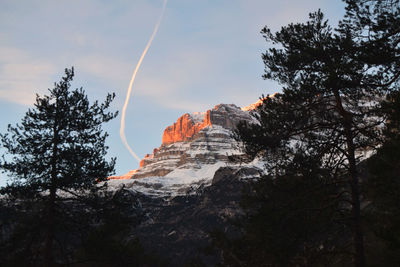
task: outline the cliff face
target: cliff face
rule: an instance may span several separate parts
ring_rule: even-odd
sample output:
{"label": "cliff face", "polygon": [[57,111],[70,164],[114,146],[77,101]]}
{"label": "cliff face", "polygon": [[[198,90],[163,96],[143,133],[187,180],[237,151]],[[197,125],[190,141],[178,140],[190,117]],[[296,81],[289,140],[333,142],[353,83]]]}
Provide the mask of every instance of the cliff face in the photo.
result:
{"label": "cliff face", "polygon": [[200,123],[198,122],[196,123],[190,114],[187,113],[180,117],[172,126],[168,126],[164,131],[162,139],[162,145],[167,145],[173,143],[187,141],[191,140],[193,136],[199,133],[200,130],[208,126],[206,122]]}
{"label": "cliff face", "polygon": [[[221,126],[222,128],[231,130],[235,128],[235,125],[241,120],[250,120],[249,114],[233,104],[229,105],[221,104],[214,107],[215,108],[204,113],[189,114],[187,113],[180,117],[172,126],[168,126],[164,131],[162,139],[162,145],[167,145],[172,143],[188,141],[195,139],[200,131],[206,127]],[[203,118],[198,118],[202,116],[203,114]]]}
{"label": "cliff face", "polygon": [[239,153],[236,141],[232,137],[232,131],[240,120],[252,121],[253,119],[249,112],[242,109],[232,104],[221,104],[203,113],[184,114],[172,125],[167,127],[164,131],[161,146],[153,150],[153,154],[147,154],[140,164],[140,168],[130,177],[135,178],[141,178],[153,176],[165,176],[175,169],[200,169],[216,163],[224,162],[228,162],[228,156]]}

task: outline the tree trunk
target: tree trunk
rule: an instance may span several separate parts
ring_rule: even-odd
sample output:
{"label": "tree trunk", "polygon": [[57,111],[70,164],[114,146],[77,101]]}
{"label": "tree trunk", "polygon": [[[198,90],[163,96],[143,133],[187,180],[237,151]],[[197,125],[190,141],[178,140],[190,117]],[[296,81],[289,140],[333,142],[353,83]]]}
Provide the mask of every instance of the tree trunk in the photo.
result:
{"label": "tree trunk", "polygon": [[351,115],[344,108],[338,90],[334,90],[335,98],[337,107],[340,114],[342,116],[347,146],[347,156],[349,163],[349,183],[351,188],[352,206],[352,229],[354,256],[354,265],[357,267],[365,267],[366,265],[363,234],[361,223],[360,195],[359,185],[359,181],[358,172],[356,166],[354,138],[352,130],[352,119]]}
{"label": "tree trunk", "polygon": [[54,257],[53,252],[54,230],[54,223],[55,209],[56,187],[52,186],[50,190],[50,194],[49,197],[47,215],[46,213],[47,219],[46,221],[47,225],[47,230],[45,244],[44,256],[45,264],[46,267],[50,267],[53,266],[53,261]]}
{"label": "tree trunk", "polygon": [[365,260],[363,233],[361,223],[360,199],[359,184],[359,180],[356,168],[355,167],[355,159],[350,165],[350,183],[351,187],[353,208],[352,207],[353,227],[352,231],[353,233],[353,244],[355,251],[355,267],[363,267],[366,265]]}
{"label": "tree trunk", "polygon": [[46,221],[47,225],[46,226],[47,230],[45,242],[44,258],[44,262],[46,267],[52,267],[54,262],[54,251],[53,247],[54,241],[54,232],[55,220],[54,222],[55,214],[55,206],[57,186],[57,160],[59,136],[58,135],[58,106],[56,103],[56,111],[54,120],[53,131],[53,144],[51,166],[51,173],[50,188],[47,214],[46,215]]}

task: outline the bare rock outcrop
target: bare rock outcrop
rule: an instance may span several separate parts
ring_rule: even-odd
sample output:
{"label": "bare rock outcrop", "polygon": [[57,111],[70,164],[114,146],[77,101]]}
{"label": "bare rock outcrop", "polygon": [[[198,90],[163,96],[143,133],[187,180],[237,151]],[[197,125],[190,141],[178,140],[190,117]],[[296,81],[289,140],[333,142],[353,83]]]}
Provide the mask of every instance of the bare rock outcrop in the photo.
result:
{"label": "bare rock outcrop", "polygon": [[132,178],[140,178],[154,176],[164,176],[177,168],[196,169],[202,168],[206,165],[214,164],[218,162],[228,162],[228,156],[239,153],[237,142],[232,137],[232,132],[240,121],[253,121],[250,111],[245,111],[233,104],[221,104],[203,113],[184,114],[172,125],[167,127],[164,131],[161,146],[153,150],[153,154],[148,154],[140,163],[140,167],[132,176]]}

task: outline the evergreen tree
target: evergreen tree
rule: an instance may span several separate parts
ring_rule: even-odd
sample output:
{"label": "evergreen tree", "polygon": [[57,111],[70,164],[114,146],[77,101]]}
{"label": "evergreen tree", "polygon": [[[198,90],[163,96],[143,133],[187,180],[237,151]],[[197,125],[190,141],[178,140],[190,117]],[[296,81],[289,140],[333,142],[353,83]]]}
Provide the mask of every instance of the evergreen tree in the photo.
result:
{"label": "evergreen tree", "polygon": [[361,213],[360,173],[358,166],[363,157],[363,151],[374,148],[382,142],[380,127],[385,120],[380,103],[385,94],[398,88],[400,72],[400,15],[399,1],[365,1],[347,0],[346,17],[340,23],[337,29],[332,29],[320,11],[310,14],[310,19],[307,23],[290,24],[274,34],[266,27],[262,32],[267,41],[277,45],[277,48],[271,48],[262,56],[266,67],[264,78],[276,80],[283,85],[283,93],[272,97],[265,98],[264,103],[257,111],[260,124],[239,124],[238,137],[245,145],[245,152],[252,157],[260,156],[267,160],[266,169],[273,177],[278,178],[294,172],[293,164],[300,153],[304,169],[316,158],[322,159],[316,166],[330,173],[324,177],[328,184],[336,184],[339,191],[341,205],[350,213],[345,225],[351,230],[355,266],[365,266],[364,242]]}
{"label": "evergreen tree", "polygon": [[89,228],[81,242],[75,249],[74,261],[78,262],[77,266],[109,267],[118,266],[167,266],[166,261],[155,253],[144,248],[141,243],[132,230],[137,226],[148,218],[140,200],[141,195],[126,189],[122,188],[114,192],[107,191],[95,200],[96,209],[95,214],[91,214],[91,218],[96,218],[95,225]]}
{"label": "evergreen tree", "polygon": [[216,231],[211,235],[215,246],[221,251],[222,266],[325,266],[340,265],[349,261],[349,256],[342,252],[349,249],[347,244],[349,232],[341,223],[346,215],[339,197],[341,192],[339,185],[327,177],[333,178],[329,170],[322,168],[321,158],[312,158],[300,152],[295,155],[291,164],[285,168],[285,172],[278,175],[265,175],[259,180],[251,183],[241,204],[247,213],[242,217],[237,218],[237,224],[243,234],[239,236],[229,236]]}
{"label": "evergreen tree", "polygon": [[365,196],[368,203],[367,210],[368,229],[373,235],[367,241],[367,245],[372,255],[369,257],[376,266],[400,266],[400,213],[399,209],[400,197],[398,192],[400,191],[400,96],[400,92],[389,95],[383,106],[385,111],[388,115],[388,121],[384,132],[385,136],[385,142],[378,150],[367,162],[367,168],[369,176],[363,187],[365,191]]}
{"label": "evergreen tree", "polygon": [[74,76],[74,69],[65,69],[65,75],[59,83],[55,83],[54,89],[49,89],[49,95],[37,96],[34,108],[28,110],[21,123],[14,126],[9,125],[7,133],[0,135],[1,144],[6,152],[1,161],[0,168],[13,178],[13,183],[2,192],[16,196],[41,199],[45,198],[45,204],[38,219],[42,219],[44,224],[44,247],[41,249],[45,266],[54,266],[54,259],[55,228],[61,211],[58,202],[62,202],[61,194],[76,195],[80,192],[91,189],[98,181],[102,181],[114,171],[115,158],[108,162],[105,158],[108,147],[104,144],[108,134],[101,129],[102,124],[116,117],[117,113],[108,112],[109,106],[115,95],[108,95],[103,103],[90,103],[83,89],[69,90]]}

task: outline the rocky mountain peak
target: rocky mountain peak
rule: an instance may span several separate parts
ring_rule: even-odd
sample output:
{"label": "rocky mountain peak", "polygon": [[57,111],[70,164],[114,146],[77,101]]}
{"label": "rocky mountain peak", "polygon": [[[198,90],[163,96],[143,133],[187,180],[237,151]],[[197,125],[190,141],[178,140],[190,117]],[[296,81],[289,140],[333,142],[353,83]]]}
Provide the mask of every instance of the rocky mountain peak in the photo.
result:
{"label": "rocky mountain peak", "polygon": [[171,191],[171,188],[177,191],[190,187],[195,184],[202,184],[210,182],[216,170],[224,166],[228,166],[232,164],[227,157],[241,154],[238,143],[232,136],[234,130],[240,121],[254,122],[255,118],[251,114],[252,110],[257,107],[260,103],[255,103],[249,108],[243,109],[233,104],[220,104],[204,112],[187,113],[178,118],[176,122],[166,128],[163,133],[161,146],[154,149],[152,153],[145,156],[140,163],[139,169],[131,171],[122,177],[112,177],[117,185],[117,179],[122,179],[131,178],[137,189],[148,192],[161,192],[165,186]]}
{"label": "rocky mountain peak", "polygon": [[241,108],[232,104],[220,104],[203,113],[185,114],[180,117],[173,125],[167,127],[164,131],[161,146],[153,150],[153,154],[148,154],[141,162],[138,171],[131,178],[140,178],[152,176],[165,176],[177,168],[194,169],[200,169],[206,165],[211,165],[220,162],[228,162],[228,155],[239,153],[236,142],[232,137],[232,131],[240,121],[244,120],[249,121],[253,119],[249,112],[241,110]]}

